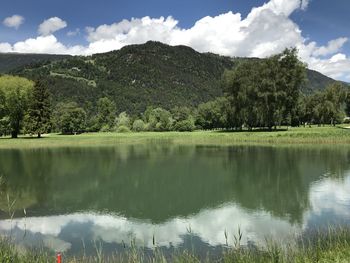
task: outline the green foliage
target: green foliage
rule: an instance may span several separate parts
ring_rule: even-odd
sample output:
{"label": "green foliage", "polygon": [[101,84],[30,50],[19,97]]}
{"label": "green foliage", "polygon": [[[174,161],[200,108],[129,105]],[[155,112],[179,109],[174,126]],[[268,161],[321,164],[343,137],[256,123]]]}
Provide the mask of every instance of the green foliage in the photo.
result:
{"label": "green foliage", "polygon": [[132,126],[132,130],[135,132],[141,132],[146,130],[146,125],[143,120],[139,119],[138,119],[134,121]]}
{"label": "green foliage", "polygon": [[194,131],[196,127],[195,124],[194,118],[191,115],[189,118],[184,120],[178,121],[173,125],[173,130],[176,131],[184,132],[187,131]]}
{"label": "green foliage", "polygon": [[57,106],[55,114],[55,123],[57,123],[57,127],[60,132],[64,134],[72,134],[79,133],[84,131],[86,127],[86,112],[75,103],[74,102],[70,102],[68,103],[62,103],[58,105]]}
{"label": "green foliage", "polygon": [[231,127],[241,128],[244,125],[251,129],[254,127],[266,127],[270,129],[274,126],[282,124],[282,122],[292,124],[297,117],[297,104],[301,89],[305,79],[305,73],[306,67],[298,60],[296,49],[287,49],[282,53],[263,60],[250,61],[241,63],[232,71],[227,71],[224,76],[223,81],[223,86],[227,93],[230,104],[230,114],[228,122]]}
{"label": "green foliage", "polygon": [[149,131],[168,131],[172,129],[172,127],[174,120],[173,120],[170,112],[164,109],[159,107],[154,109],[150,107],[145,111],[144,115],[145,119],[148,124],[147,126]]}
{"label": "green foliage", "polygon": [[204,129],[227,128],[225,127],[229,126],[228,119],[230,108],[229,102],[227,98],[223,97],[216,98],[216,100],[201,104],[198,107],[196,117],[196,124],[199,128]]}
{"label": "green foliage", "polygon": [[36,82],[33,89],[32,94],[30,97],[29,108],[26,116],[25,129],[28,133],[33,134],[37,134],[40,139],[41,134],[49,132],[51,127],[51,114],[50,95],[47,87],[40,82]]}
{"label": "green foliage", "polygon": [[125,133],[130,132],[130,128],[126,126],[122,125],[120,125],[119,127],[118,125],[117,132],[120,133]]}
{"label": "green foliage", "polygon": [[2,76],[0,79],[0,94],[3,105],[1,108],[3,118],[5,114],[8,118],[8,119],[12,137],[15,138],[17,137],[22,127],[23,123],[24,116],[27,109],[29,100],[33,87],[33,82],[26,79],[20,77],[6,76]]}
{"label": "green foliage", "polygon": [[104,132],[105,131],[111,130],[114,125],[115,116],[116,112],[116,107],[114,102],[109,99],[105,97],[104,98],[100,98],[97,103],[97,107],[98,111],[96,119],[96,126],[92,129],[100,130],[103,128]]}
{"label": "green foliage", "polygon": [[[60,60],[53,59],[39,64],[34,64],[14,70],[11,73],[33,79],[41,79],[49,88],[52,95],[54,106],[69,99],[79,104],[89,114],[96,115],[98,109],[96,98],[107,98],[116,104],[116,113],[125,111],[132,115],[141,113],[149,106],[160,107],[169,110],[176,106],[196,107],[200,104],[224,95],[220,85],[221,76],[225,70],[230,70],[245,61],[257,61],[257,59],[233,58],[206,53],[199,53],[188,47],[182,46],[169,46],[161,43],[149,41],[145,44],[127,46],[117,51],[85,57],[80,56],[70,57],[64,57]],[[323,89],[335,80],[328,78],[317,72],[308,71],[309,81],[303,85],[303,91],[310,93],[316,89]],[[87,108],[86,104],[90,103],[91,109]],[[5,60],[5,64],[11,60]]]}
{"label": "green foliage", "polygon": [[331,85],[327,87],[324,91],[320,91],[307,97],[304,97],[302,101],[304,110],[301,114],[301,119],[305,122],[319,124],[330,124],[334,125],[342,122],[345,116],[344,107],[346,111],[346,103],[349,96],[349,89],[344,86],[343,84],[338,82]]}
{"label": "green foliage", "polygon": [[177,131],[191,131],[195,130],[196,126],[195,125],[195,120],[192,113],[190,108],[186,107],[174,107],[171,112],[173,121],[172,130]]}
{"label": "green foliage", "polygon": [[345,105],[345,112],[348,118],[349,116],[350,118],[350,91],[349,89],[346,96]]}
{"label": "green foliage", "polygon": [[125,127],[129,129],[130,131],[131,125],[131,121],[129,115],[125,112],[121,112],[123,113],[120,113],[116,120],[116,126],[118,130],[121,127]]}
{"label": "green foliage", "polygon": [[39,54],[30,54],[8,53],[0,53],[0,73],[7,73],[11,70],[24,66],[29,67],[39,64],[47,63],[53,61],[59,60],[71,57],[68,55],[61,55]]}

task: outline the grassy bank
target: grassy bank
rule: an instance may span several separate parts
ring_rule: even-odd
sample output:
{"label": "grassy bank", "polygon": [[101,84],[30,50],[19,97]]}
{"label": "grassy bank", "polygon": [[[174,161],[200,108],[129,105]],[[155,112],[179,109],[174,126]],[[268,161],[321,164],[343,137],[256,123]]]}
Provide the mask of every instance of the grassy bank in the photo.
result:
{"label": "grassy bank", "polygon": [[[215,259],[209,255],[205,259],[197,257],[195,252],[178,252],[171,255],[164,255],[159,248],[154,248],[153,252],[147,255],[135,248],[126,248],[126,252],[121,255],[116,254],[104,259],[98,252],[95,257],[70,258],[63,256],[63,262],[71,263],[84,262],[149,262],[220,262],[265,263],[274,263],[279,262],[283,263],[296,262],[330,262],[350,262],[350,228],[337,228],[335,229],[309,236],[307,240],[298,238],[294,240],[289,244],[283,243],[283,244],[267,241],[264,247],[242,247],[238,245],[235,247],[223,249],[221,254],[216,256]],[[0,262],[26,263],[35,262],[55,262],[55,254],[46,252],[44,250],[24,252],[22,249],[19,253],[17,248],[7,240],[0,239]]]}
{"label": "grassy bank", "polygon": [[313,126],[312,128],[304,127],[292,128],[269,132],[267,131],[256,131],[250,132],[246,131],[236,132],[212,131],[181,132],[152,132],[130,133],[92,133],[77,135],[66,135],[52,134],[44,135],[43,139],[32,138],[28,136],[23,136],[17,139],[12,139],[5,137],[0,138],[0,148],[23,148],[58,147],[89,146],[111,146],[126,143],[132,144],[154,142],[163,142],[179,144],[218,145],[249,144],[350,144],[350,130],[343,127],[334,127],[330,126],[322,127]]}

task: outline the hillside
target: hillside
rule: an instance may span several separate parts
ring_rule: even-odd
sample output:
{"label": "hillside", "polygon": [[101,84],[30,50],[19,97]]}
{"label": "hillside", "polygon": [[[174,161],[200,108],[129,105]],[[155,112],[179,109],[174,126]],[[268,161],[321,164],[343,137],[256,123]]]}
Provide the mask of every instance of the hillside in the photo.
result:
{"label": "hillside", "polygon": [[60,55],[38,54],[29,54],[9,53],[0,53],[0,73],[5,73],[9,71],[13,70],[19,67],[31,65],[32,64],[36,64],[42,62],[48,62],[62,59],[71,57],[72,56],[64,55]]}
{"label": "hillside", "polygon": [[[243,58],[230,58],[208,53],[199,53],[186,46],[170,46],[157,42],[150,41],[145,44],[127,46],[119,50],[87,57],[78,56],[72,57],[64,57],[58,61],[58,57],[53,57],[48,61],[21,67],[11,71],[11,73],[27,77],[31,79],[41,78],[48,83],[54,99],[54,103],[62,101],[74,100],[89,110],[94,111],[97,99],[101,97],[108,97],[115,101],[119,112],[126,110],[131,113],[138,113],[144,111],[146,107],[150,105],[170,108],[183,105],[194,106],[223,94],[220,85],[220,79],[223,72],[235,66]],[[314,71],[308,71],[309,80],[303,91],[308,93],[314,90],[322,89],[334,80]],[[0,65],[4,63],[0,58]]]}

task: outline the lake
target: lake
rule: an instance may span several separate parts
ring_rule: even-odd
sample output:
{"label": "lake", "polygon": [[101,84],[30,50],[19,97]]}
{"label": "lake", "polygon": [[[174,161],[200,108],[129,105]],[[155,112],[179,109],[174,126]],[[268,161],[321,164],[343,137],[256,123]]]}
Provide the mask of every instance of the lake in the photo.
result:
{"label": "lake", "polygon": [[[135,145],[121,145],[114,147],[95,147],[12,150],[0,150],[0,174],[4,180],[0,219],[0,234],[11,236],[20,247],[42,247],[70,255],[95,254],[97,245],[106,255],[121,252],[132,243],[146,250],[153,249],[154,243],[165,251],[194,249],[200,253],[209,251],[214,254],[224,246],[233,244],[239,228],[243,235],[241,244],[261,244],[268,238],[283,240],[319,228],[350,223],[350,148],[343,146],[297,146],[285,147],[263,146],[180,146],[158,143]],[[11,221],[7,208],[6,192],[9,196],[10,202],[15,201],[12,209],[15,213]]]}

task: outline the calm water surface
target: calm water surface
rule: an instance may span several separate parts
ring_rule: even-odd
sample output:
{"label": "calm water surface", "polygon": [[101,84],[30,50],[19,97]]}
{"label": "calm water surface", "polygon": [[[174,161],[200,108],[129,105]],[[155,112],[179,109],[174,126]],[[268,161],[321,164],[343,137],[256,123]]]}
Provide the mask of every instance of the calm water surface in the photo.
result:
{"label": "calm water surface", "polygon": [[[15,214],[13,220],[8,220],[7,203],[4,194],[0,202],[0,234],[12,236],[20,246],[39,246],[73,255],[79,255],[84,248],[86,254],[95,254],[97,242],[106,254],[122,251],[133,240],[137,245],[151,250],[154,236],[157,246],[166,250],[195,248],[199,251],[216,251],[226,244],[224,232],[228,233],[227,241],[230,246],[239,227],[243,233],[242,244],[263,242],[266,237],[282,239],[330,224],[350,224],[350,149],[345,147],[262,147],[242,146],[226,147],[204,146],[180,146],[156,144],[132,145],[104,148],[40,149],[34,150],[0,150],[0,174],[5,182],[3,192],[7,192],[12,200],[17,200],[14,206]],[[22,209],[26,208],[26,217]]]}

